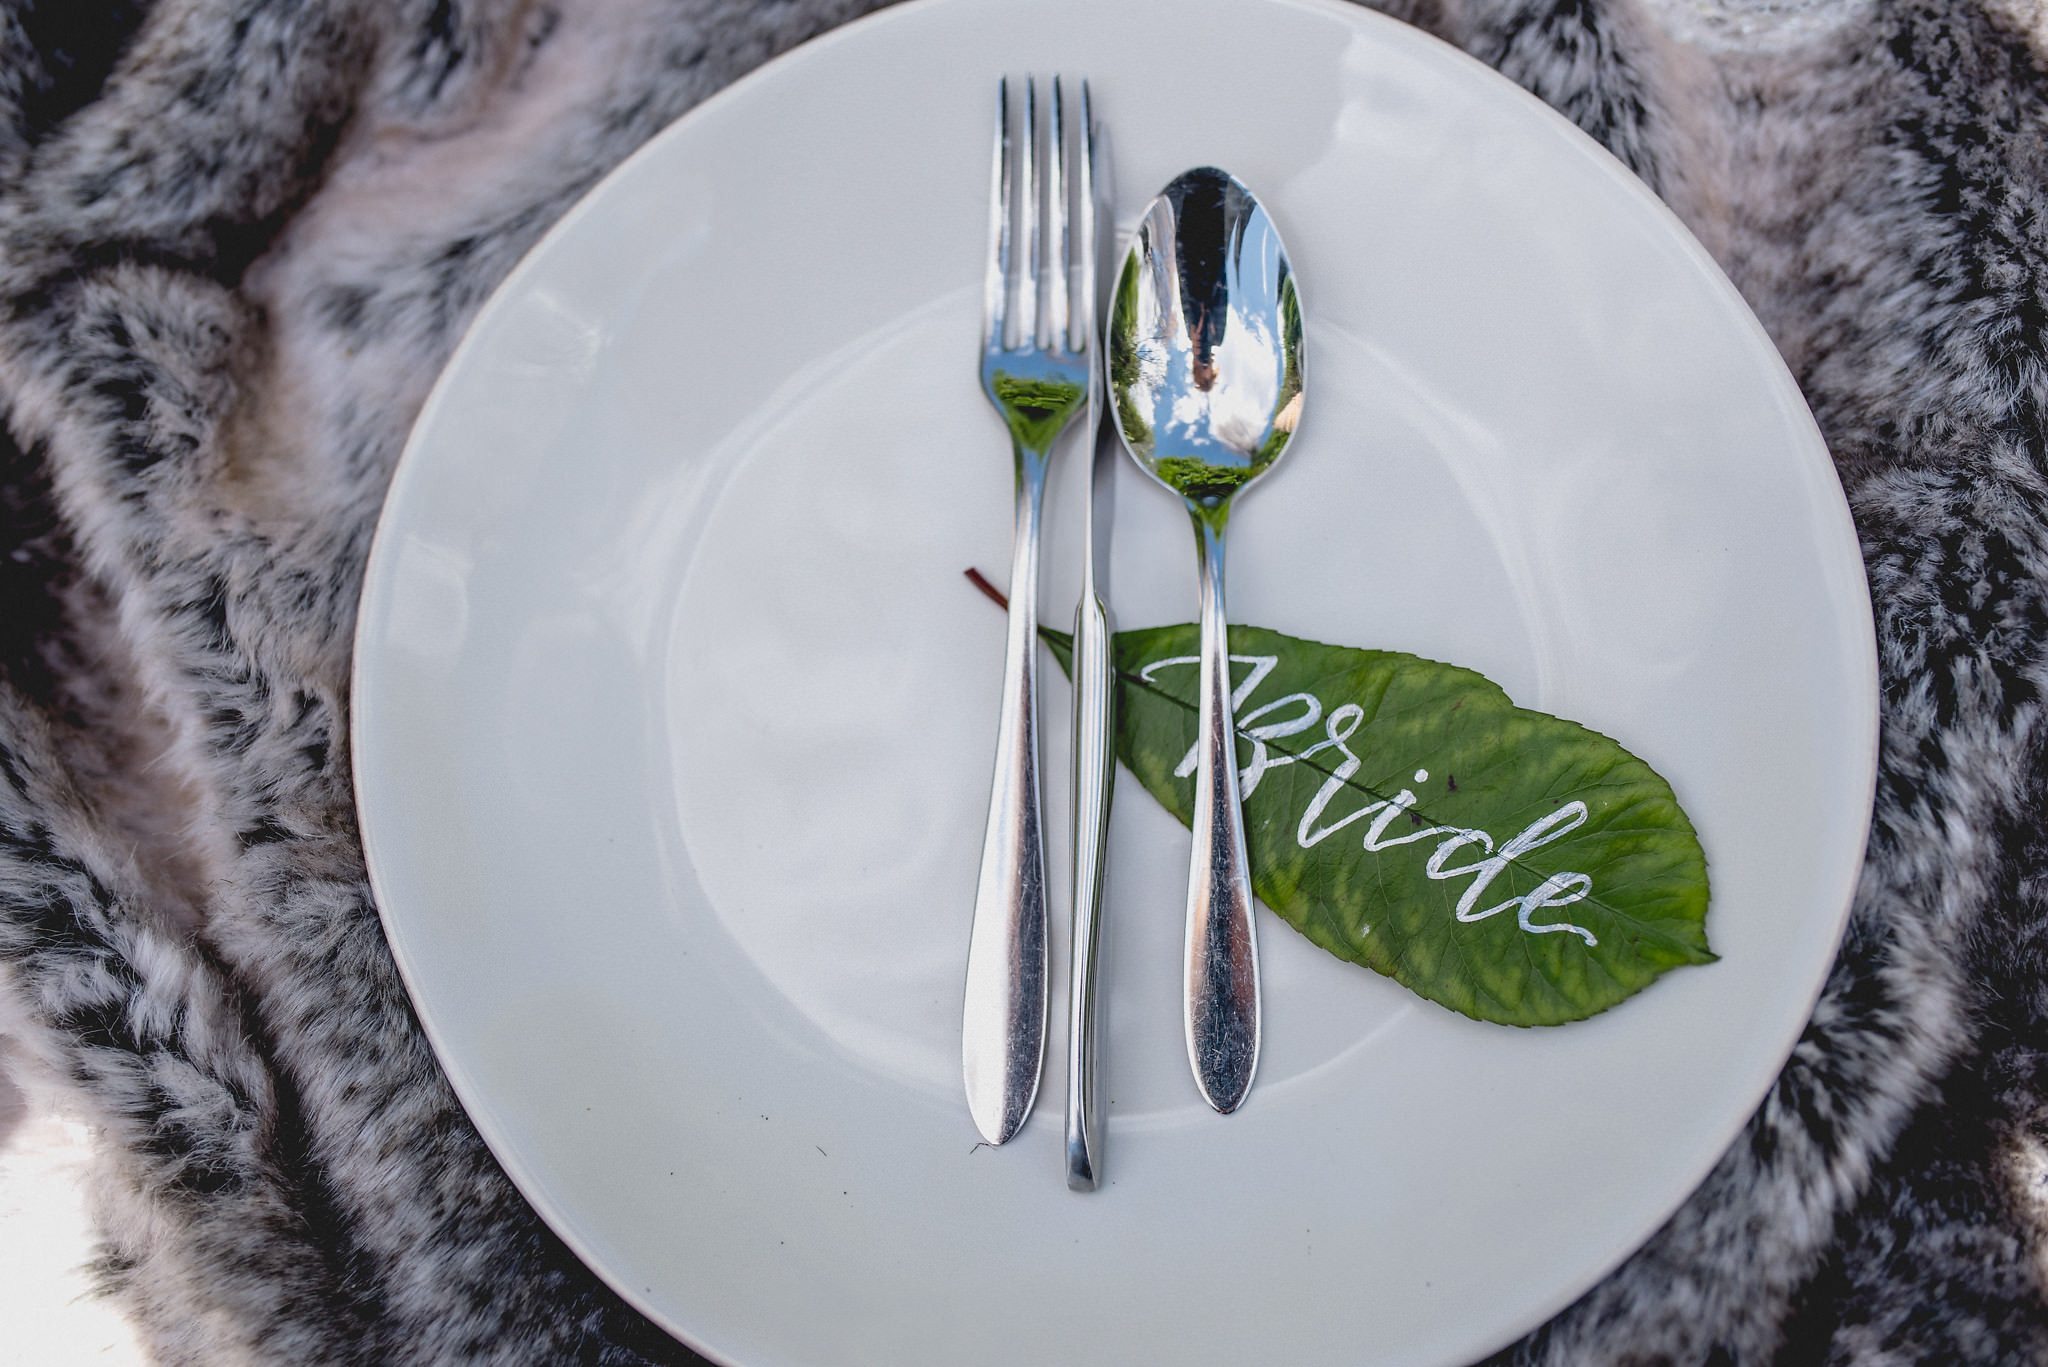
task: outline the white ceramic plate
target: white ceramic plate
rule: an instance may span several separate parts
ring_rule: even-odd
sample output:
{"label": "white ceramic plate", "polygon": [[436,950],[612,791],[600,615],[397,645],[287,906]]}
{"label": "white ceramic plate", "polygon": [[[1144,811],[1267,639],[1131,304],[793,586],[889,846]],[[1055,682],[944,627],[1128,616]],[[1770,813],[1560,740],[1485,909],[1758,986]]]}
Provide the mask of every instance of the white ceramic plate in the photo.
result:
{"label": "white ceramic plate", "polygon": [[[357,780],[376,890],[400,964],[457,1090],[513,1179],[574,1248],[636,1305],[717,1359],[742,1364],[1455,1363],[1488,1351],[1562,1307],[1641,1242],[1701,1178],[1757,1102],[1803,1024],[1836,942],[1862,849],[1874,763],[1874,664],[1866,586],[1837,480],[1791,380],[1739,298],[1672,217],[1606,155],[1522,92],[1437,42],[1357,8],[1275,0],[929,0],[835,32],[732,88],[650,145],[567,217],[485,310],[427,408],[393,487],[363,597],[356,694]],[[1176,997],[1187,835],[1129,781],[1115,810],[1105,949],[1107,1187],[1079,1197],[1061,1183],[1057,1024],[1038,1114],[1010,1147],[977,1148],[958,1077],[958,1006],[999,685],[1002,618],[960,575],[1006,565],[1011,499],[1005,438],[974,383],[990,104],[999,71],[1086,73],[1113,141],[1121,220],[1185,166],[1222,164],[1258,190],[1284,230],[1307,302],[1315,384],[1301,442],[1236,519],[1231,592],[1237,619],[1323,639],[1403,648],[1482,669],[1517,699],[1613,733],[1671,779],[1712,860],[1714,966],[1680,971],[1597,1020],[1543,1032],[1476,1025],[1326,955],[1261,911],[1268,1035],[1257,1090],[1238,1116],[1210,1114],[1186,1074]],[[1114,610],[1129,626],[1191,619],[1195,578],[1183,514],[1130,471],[1120,491]],[[1055,480],[1044,602],[1063,619],[1077,582],[1077,464]],[[1065,831],[1064,684],[1048,685],[1048,825]]]}

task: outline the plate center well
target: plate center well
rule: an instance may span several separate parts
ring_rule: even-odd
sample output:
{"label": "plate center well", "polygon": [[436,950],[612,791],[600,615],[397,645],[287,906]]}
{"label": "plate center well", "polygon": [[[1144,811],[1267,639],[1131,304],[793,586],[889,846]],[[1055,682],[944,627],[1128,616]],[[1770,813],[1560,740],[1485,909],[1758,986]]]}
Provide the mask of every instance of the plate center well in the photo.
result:
{"label": "plate center well", "polygon": [[[965,295],[940,301],[847,350],[787,392],[798,396],[735,436],[711,459],[732,472],[682,557],[661,699],[676,805],[672,829],[707,896],[691,914],[730,943],[832,1048],[893,1081],[939,1097],[958,1094],[960,997],[1001,677],[1003,614],[963,580],[966,567],[1006,580],[1012,505],[1005,437],[960,358],[972,350],[974,303]],[[1540,654],[1485,505],[1459,484],[1440,415],[1365,345],[1334,329],[1316,330],[1319,404],[1289,469],[1246,501],[1232,551],[1232,617],[1330,641],[1441,650],[1453,638],[1489,642],[1482,667],[1527,696],[1541,672]],[[1185,1067],[1178,994],[1188,834],[1124,773],[1116,797],[1104,935],[1105,1085],[1122,1120],[1206,1117]],[[1327,955],[1264,910],[1258,919],[1269,1019],[1260,1088],[1283,1086],[1372,1041],[1418,1006],[1400,987]],[[1123,626],[1190,620],[1195,605],[1192,545],[1179,505],[1130,467],[1119,466],[1112,609]],[[1048,655],[1041,655],[1041,723],[1054,959],[1049,1060],[1062,1058],[1068,906],[1068,687]],[[1067,449],[1049,498],[1041,620],[1066,625],[1077,593],[1082,451]]]}

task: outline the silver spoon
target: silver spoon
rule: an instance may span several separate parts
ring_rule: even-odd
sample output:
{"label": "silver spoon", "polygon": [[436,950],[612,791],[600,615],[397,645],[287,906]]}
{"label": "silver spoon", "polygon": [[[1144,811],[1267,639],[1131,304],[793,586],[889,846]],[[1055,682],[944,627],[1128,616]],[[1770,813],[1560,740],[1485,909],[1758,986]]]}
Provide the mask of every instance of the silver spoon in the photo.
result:
{"label": "silver spoon", "polygon": [[1226,528],[1232,500],[1279,460],[1295,430],[1303,401],[1302,319],[1287,255],[1269,215],[1242,182],[1206,166],[1181,174],[1152,202],[1134,234],[1111,304],[1105,361],[1112,409],[1126,448],[1143,469],[1184,500],[1193,521],[1201,571],[1201,710],[1185,947],[1185,1031],[1191,1065],[1204,1097],[1220,1113],[1239,1108],[1253,1081],[1260,1041],[1258,966],[1236,759],[1224,598]]}

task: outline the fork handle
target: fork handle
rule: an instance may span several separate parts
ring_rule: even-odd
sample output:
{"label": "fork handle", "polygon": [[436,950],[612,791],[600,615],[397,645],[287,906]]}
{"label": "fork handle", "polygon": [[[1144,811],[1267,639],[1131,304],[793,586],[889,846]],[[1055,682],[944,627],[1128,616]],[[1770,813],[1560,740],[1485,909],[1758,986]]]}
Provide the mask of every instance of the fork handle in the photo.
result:
{"label": "fork handle", "polygon": [[1111,653],[1111,627],[1106,607],[1096,594],[1085,591],[1077,608],[1072,663],[1074,691],[1074,737],[1073,886],[1065,1155],[1068,1187],[1078,1191],[1093,1190],[1099,1182],[1100,1155],[1096,1140],[1096,993],[1098,932],[1114,768],[1115,700]]}
{"label": "fork handle", "polygon": [[1241,1106],[1252,1084],[1260,1047],[1261,1009],[1258,961],[1240,795],[1224,601],[1224,558],[1222,517],[1195,515],[1201,574],[1201,626],[1199,751],[1192,824],[1193,840],[1185,932],[1184,1028],[1191,1066],[1203,1096],[1216,1111],[1228,1114]]}
{"label": "fork handle", "polygon": [[981,860],[968,958],[963,1025],[963,1073],[972,1118],[986,1142],[1002,1145],[1020,1129],[1036,1097],[1043,1059],[1047,1004],[1047,914],[1036,708],[1038,538],[1047,464],[1045,455],[1018,449],[1016,515],[1009,597],[1006,659],[994,777]]}

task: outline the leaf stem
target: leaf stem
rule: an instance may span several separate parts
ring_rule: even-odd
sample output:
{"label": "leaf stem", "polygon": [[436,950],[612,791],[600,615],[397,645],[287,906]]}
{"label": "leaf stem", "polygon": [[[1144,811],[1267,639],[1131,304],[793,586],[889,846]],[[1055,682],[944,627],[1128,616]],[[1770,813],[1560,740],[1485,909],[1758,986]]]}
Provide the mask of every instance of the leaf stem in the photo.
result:
{"label": "leaf stem", "polygon": [[983,575],[979,569],[971,567],[964,571],[965,576],[975,588],[991,600],[1000,608],[1007,611],[1008,607],[1008,600],[1005,594]]}

